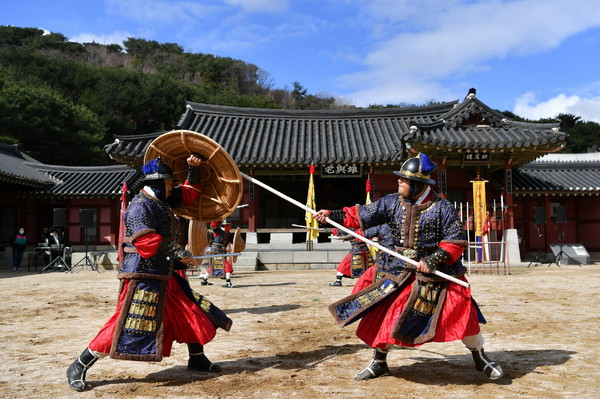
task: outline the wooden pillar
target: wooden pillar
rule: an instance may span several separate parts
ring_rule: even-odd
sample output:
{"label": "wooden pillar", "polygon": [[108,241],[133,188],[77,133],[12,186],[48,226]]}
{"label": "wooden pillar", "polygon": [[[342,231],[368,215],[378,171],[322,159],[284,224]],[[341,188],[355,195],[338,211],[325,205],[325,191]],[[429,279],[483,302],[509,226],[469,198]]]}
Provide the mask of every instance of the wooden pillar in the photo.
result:
{"label": "wooden pillar", "polygon": [[545,227],[544,238],[544,247],[547,252],[550,243],[554,238],[552,236],[555,229],[555,225],[554,225],[552,217],[551,200],[550,196],[547,194],[544,195],[544,205],[546,221]]}
{"label": "wooden pillar", "polygon": [[[116,199],[112,199],[110,205],[111,218],[110,227],[110,231],[113,232],[110,236],[110,245],[114,246],[118,249],[119,234],[120,226],[120,222],[121,214],[120,216],[121,200],[120,196]],[[185,235],[188,232],[184,232]]]}
{"label": "wooden pillar", "polygon": [[[260,191],[252,182],[248,182],[249,186],[248,191],[249,208],[248,223],[248,231],[252,232],[256,232],[258,222],[259,218],[259,195]],[[255,174],[253,169],[250,169],[248,173],[249,176],[254,177]]]}
{"label": "wooden pillar", "polygon": [[447,199],[447,158],[445,157],[439,162],[438,181],[438,187],[439,193],[442,198]]}
{"label": "wooden pillar", "polygon": [[505,222],[505,229],[514,229],[513,188],[512,167],[513,161],[511,157],[505,161],[504,168],[504,187],[505,201],[506,211],[503,210],[503,219]]}

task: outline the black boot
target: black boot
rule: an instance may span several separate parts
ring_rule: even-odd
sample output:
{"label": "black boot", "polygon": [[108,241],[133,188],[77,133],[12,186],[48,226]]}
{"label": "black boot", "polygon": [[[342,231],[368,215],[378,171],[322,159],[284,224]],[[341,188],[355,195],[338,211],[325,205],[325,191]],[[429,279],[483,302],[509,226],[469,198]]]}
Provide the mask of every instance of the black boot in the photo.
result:
{"label": "black boot", "polygon": [[87,370],[99,359],[88,347],[82,353],[71,365],[66,372],[68,381],[70,387],[75,390],[80,392],[86,390],[86,383],[85,378]]}
{"label": "black boot", "polygon": [[364,380],[376,378],[382,376],[386,376],[391,374],[386,361],[389,350],[387,350],[376,348],[374,352],[374,357],[370,364],[362,371],[354,376],[354,380]]}
{"label": "black boot", "polygon": [[237,286],[236,285],[232,283],[230,279],[228,279],[227,278],[225,287],[230,288],[237,288]]}
{"label": "black boot", "polygon": [[491,380],[498,379],[504,376],[504,373],[501,367],[496,363],[490,360],[485,353],[483,348],[479,349],[473,349],[469,348],[471,351],[475,364],[476,369],[485,373]]}
{"label": "black boot", "polygon": [[336,276],[336,280],[328,285],[335,287],[341,287],[342,285],[342,276]]}
{"label": "black boot", "polygon": [[188,370],[208,371],[215,372],[220,372],[223,368],[217,363],[212,363],[204,354],[202,345],[198,343],[188,343],[189,358],[188,363]]}

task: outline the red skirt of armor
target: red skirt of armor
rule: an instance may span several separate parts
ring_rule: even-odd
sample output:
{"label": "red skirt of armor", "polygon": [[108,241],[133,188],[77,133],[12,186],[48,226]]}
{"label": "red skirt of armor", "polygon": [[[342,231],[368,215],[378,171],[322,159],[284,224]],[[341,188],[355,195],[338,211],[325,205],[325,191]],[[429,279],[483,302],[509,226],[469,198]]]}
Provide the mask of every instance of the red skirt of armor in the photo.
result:
{"label": "red skirt of armor", "polygon": [[341,273],[346,277],[351,277],[352,275],[351,267],[352,265],[352,254],[348,253],[338,265],[337,270],[337,272]]}
{"label": "red skirt of armor", "polygon": [[[479,320],[476,308],[471,299],[470,289],[450,282],[447,286],[447,292],[434,337],[430,342],[446,342],[460,340],[467,336],[475,335],[480,332]],[[405,288],[394,293],[387,298],[382,303],[361,319],[356,331],[356,335],[369,346],[374,348],[378,347],[383,348],[388,344],[403,346],[421,346],[398,341],[391,336],[395,323],[402,311],[409,297],[412,284],[408,284]],[[372,284],[376,266],[368,269],[359,279],[353,289],[353,293],[360,291]],[[414,282],[414,273],[410,279]]]}
{"label": "red skirt of armor", "polygon": [[[346,277],[350,278],[354,278],[352,273],[353,253],[348,253],[342,260],[338,265],[337,272],[342,273]],[[370,256],[370,252],[368,250],[364,250],[362,254],[362,259],[363,265],[367,265],[362,267],[365,268],[368,266],[368,260],[367,257]]]}
{"label": "red skirt of armor", "polygon": [[231,261],[230,262],[229,257],[225,257],[224,262],[224,267],[225,273],[233,273],[233,265]]}
{"label": "red skirt of armor", "polygon": [[[163,356],[169,357],[174,340],[180,343],[199,343],[203,345],[211,341],[216,336],[216,327],[199,307],[187,297],[176,280],[172,278],[167,281],[165,302],[164,325]],[[89,344],[89,349],[103,353],[109,353],[114,335],[117,322],[130,280],[125,280],[119,299],[116,311],[101,329],[97,335]]]}

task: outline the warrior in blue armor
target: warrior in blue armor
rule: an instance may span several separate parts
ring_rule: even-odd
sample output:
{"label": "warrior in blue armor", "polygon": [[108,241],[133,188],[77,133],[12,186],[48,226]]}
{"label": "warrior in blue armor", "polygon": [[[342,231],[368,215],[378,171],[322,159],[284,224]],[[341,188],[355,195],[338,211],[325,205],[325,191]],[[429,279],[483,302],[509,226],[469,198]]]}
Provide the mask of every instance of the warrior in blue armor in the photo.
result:
{"label": "warrior in blue armor", "polygon": [[[225,288],[233,288],[238,287],[232,283],[231,276],[233,273],[233,264],[230,257],[226,256],[218,256],[209,259],[209,263],[206,273],[200,276],[201,285],[213,285],[208,280],[209,276],[223,278],[226,280]],[[216,255],[221,254],[225,255],[229,253],[229,247],[232,241],[233,234],[230,230],[231,224],[225,220],[221,222],[211,222],[210,226],[212,230],[212,240],[206,252],[211,255]]]}
{"label": "warrior in blue armor", "polygon": [[400,259],[388,255],[387,264],[380,268],[374,267],[366,271],[354,286],[352,295],[329,306],[330,311],[342,326],[360,319],[356,334],[361,340],[374,349],[374,358],[366,368],[354,377],[360,381],[390,374],[387,362],[388,351],[393,345],[417,347],[428,342],[445,342],[461,340],[471,352],[477,369],[491,379],[497,379],[504,375],[500,366],[488,358],[483,349],[484,342],[479,323],[486,323],[468,288],[440,277],[433,272],[437,270],[464,281],[466,269],[462,264],[460,258],[468,244],[462,224],[454,207],[446,200],[437,195],[430,187],[436,182],[429,177],[436,165],[423,153],[407,160],[395,174],[399,176],[399,193],[387,195],[372,203],[331,211],[322,209],[313,216],[323,224],[327,217],[349,228],[365,229],[384,224],[388,224],[395,251],[417,262],[416,268]]}
{"label": "warrior in blue armor", "polygon": [[[389,226],[390,225],[385,224],[380,225],[369,228],[365,231],[365,236],[376,238],[379,245],[388,249],[394,250],[393,240]],[[378,252],[374,261],[373,283],[382,278],[383,278],[390,268],[393,267],[391,264],[395,258],[385,251],[378,250]]]}
{"label": "warrior in blue armor", "polygon": [[85,378],[87,370],[100,358],[108,355],[115,359],[147,361],[159,361],[165,356],[169,356],[174,341],[187,344],[189,352],[188,369],[214,372],[221,371],[221,366],[210,361],[204,353],[204,346],[214,338],[219,327],[229,331],[232,321],[218,308],[205,298],[193,291],[185,275],[186,265],[192,261],[192,254],[177,241],[183,233],[172,209],[194,202],[201,191],[198,168],[202,160],[193,154],[187,158],[188,168],[188,180],[181,186],[173,187],[174,176],[170,167],[158,158],[144,165],[142,169],[145,175],[145,186],[132,200],[124,214],[125,237],[124,258],[120,265],[117,276],[121,284],[120,294],[116,311],[82,353],[67,370],[68,385],[77,392],[87,389]]}
{"label": "warrior in blue armor", "polygon": [[[337,288],[342,286],[342,278],[357,278],[361,276],[365,270],[372,266],[373,266],[373,260],[367,244],[351,235],[340,234],[338,229],[332,229],[332,235],[337,236],[346,241],[350,241],[351,247],[350,251],[342,260],[338,265],[336,272],[336,280],[329,285]],[[353,231],[360,235],[364,235],[361,229],[357,229]],[[372,238],[372,236],[364,236],[368,238]]]}

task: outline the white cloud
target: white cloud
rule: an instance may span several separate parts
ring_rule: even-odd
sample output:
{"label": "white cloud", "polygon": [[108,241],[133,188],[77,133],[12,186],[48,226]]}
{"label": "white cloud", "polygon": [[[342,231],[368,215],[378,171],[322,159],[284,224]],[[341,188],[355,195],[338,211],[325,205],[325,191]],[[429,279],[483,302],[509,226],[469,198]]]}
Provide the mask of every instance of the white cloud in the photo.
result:
{"label": "white cloud", "polygon": [[192,1],[174,1],[152,0],[105,0],[109,11],[110,12],[120,17],[134,21],[142,22],[148,25],[154,24],[163,26],[170,25],[177,29],[183,24],[185,25],[197,22],[198,19],[208,18],[224,8],[221,6],[207,5]]}
{"label": "white cloud", "polygon": [[223,19],[209,31],[202,32],[202,34],[194,37],[186,37],[187,41],[193,48],[225,54],[238,52],[247,53],[255,49],[265,50],[269,49],[290,38],[303,38],[314,34],[320,30],[325,22],[319,18],[300,14],[286,15],[285,19],[276,23],[269,24],[243,14],[239,13],[233,16]]}
{"label": "white cloud", "polygon": [[89,33],[81,33],[68,39],[69,41],[81,43],[90,43],[94,42],[102,45],[115,44],[123,45],[123,41],[130,37],[135,37],[131,33],[122,31],[117,31],[105,35],[101,35]]}
{"label": "white cloud", "polygon": [[208,1],[186,0],[105,0],[109,12],[126,21],[132,21],[141,31],[136,31],[136,36],[145,38],[160,37],[168,28],[171,39],[182,45],[186,51],[194,52],[198,51],[218,53],[246,52],[257,47],[267,48],[273,43],[289,37],[302,36],[314,30],[314,24],[319,21],[293,12],[280,14],[285,20],[276,25],[265,24],[256,14],[271,14],[287,10],[290,6],[290,0],[212,0]]}
{"label": "white cloud", "polygon": [[178,1],[156,0],[105,0],[111,12],[120,16],[133,20],[164,25],[173,24],[177,26],[181,24],[191,24],[200,20],[214,17],[220,13],[227,12],[231,15],[233,6],[249,13],[272,13],[286,10],[289,6],[289,0],[221,0],[218,5],[214,2],[182,0]]}
{"label": "white cloud", "polygon": [[[390,0],[372,1],[367,10],[371,17],[380,19],[370,23],[374,26],[392,19],[395,24],[400,24],[406,33],[399,33],[376,44],[375,49],[367,53],[364,58],[365,71],[340,77],[339,84],[354,92],[345,94],[353,98],[361,105],[371,102],[377,92],[389,94],[378,97],[378,103],[406,101],[417,102],[433,98],[443,98],[444,90],[439,90],[444,80],[460,78],[463,74],[488,68],[488,63],[512,55],[524,56],[546,51],[555,47],[571,36],[591,28],[600,26],[600,3],[596,0],[575,0],[568,2],[560,0],[472,1],[468,0],[454,1],[451,6],[430,7],[421,14],[415,12],[407,2],[395,8],[391,6]],[[420,96],[411,99],[407,97],[411,92]],[[409,83],[409,90],[402,85],[396,82]],[[396,95],[391,91],[395,85]],[[368,86],[368,89],[355,89]]]}
{"label": "white cloud", "polygon": [[241,7],[244,11],[249,12],[265,12],[267,13],[285,11],[289,6],[289,0],[223,0],[225,4]]}
{"label": "white cloud", "polygon": [[534,120],[554,117],[561,113],[572,114],[580,117],[586,121],[591,121],[600,122],[600,96],[590,97],[582,97],[578,95],[572,95],[560,94],[545,101],[538,101],[534,93],[529,92],[524,94],[516,100],[513,112],[518,115],[528,119]]}

